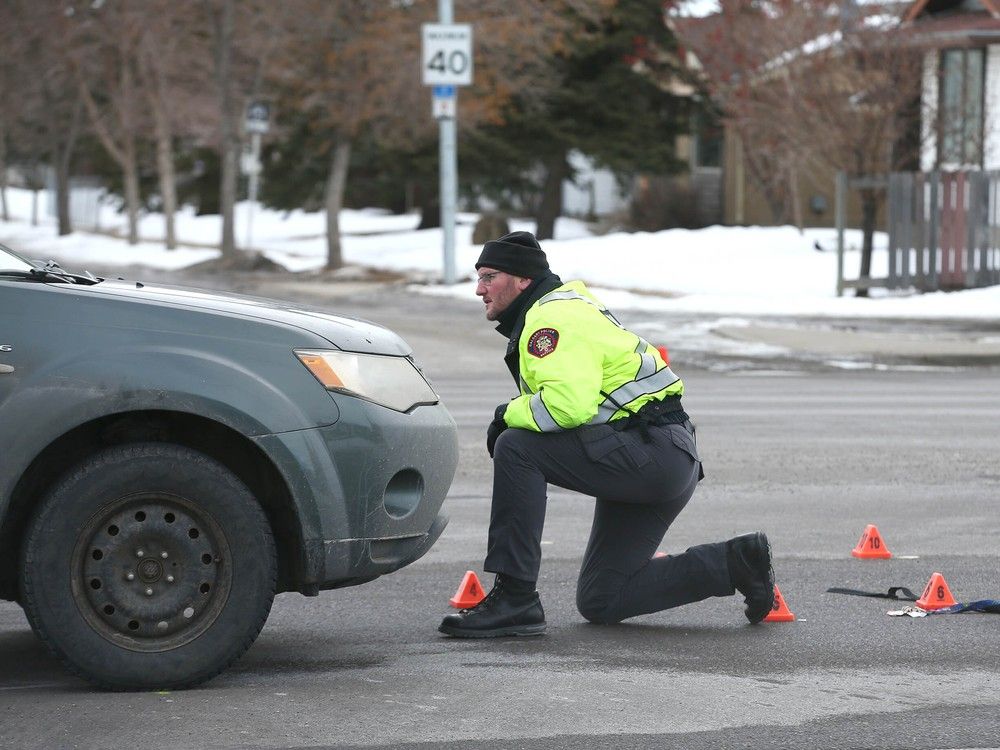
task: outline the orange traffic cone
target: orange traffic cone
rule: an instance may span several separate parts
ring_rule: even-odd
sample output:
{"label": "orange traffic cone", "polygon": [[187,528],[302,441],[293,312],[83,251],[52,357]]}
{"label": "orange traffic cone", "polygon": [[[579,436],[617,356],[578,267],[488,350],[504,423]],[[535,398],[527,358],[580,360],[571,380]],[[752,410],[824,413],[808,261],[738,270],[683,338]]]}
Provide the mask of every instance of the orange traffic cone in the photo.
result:
{"label": "orange traffic cone", "polygon": [[941,609],[955,605],[956,603],[943,576],[938,572],[933,573],[920,598],[916,603],[916,606],[926,611]]}
{"label": "orange traffic cone", "polygon": [[665,346],[658,346],[657,348],[666,365],[670,365],[670,360],[668,348]]}
{"label": "orange traffic cone", "polygon": [[866,559],[885,559],[890,558],[893,556],[885,544],[876,526],[870,523],[866,527],[858,543],[851,553],[854,557]]}
{"label": "orange traffic cone", "polygon": [[450,605],[459,609],[464,609],[474,607],[485,597],[485,593],[481,584],[475,572],[470,570],[465,573],[465,574],[455,594],[449,601]]}
{"label": "orange traffic cone", "polygon": [[774,587],[774,601],[771,612],[764,618],[763,622],[790,622],[795,620],[795,616],[788,608],[776,584]]}

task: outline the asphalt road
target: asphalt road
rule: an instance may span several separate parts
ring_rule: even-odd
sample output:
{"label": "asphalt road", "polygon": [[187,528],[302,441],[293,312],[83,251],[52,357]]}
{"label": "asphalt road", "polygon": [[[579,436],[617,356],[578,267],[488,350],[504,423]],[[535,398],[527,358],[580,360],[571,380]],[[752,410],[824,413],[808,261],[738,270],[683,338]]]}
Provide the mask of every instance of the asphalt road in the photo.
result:
{"label": "asphalt road", "polygon": [[[860,369],[833,367],[826,356],[765,349],[713,351],[696,337],[670,337],[704,322],[621,314],[656,343],[671,344],[674,366],[687,384],[686,405],[696,421],[707,477],[660,547],[665,552],[763,527],[772,539],[778,584],[797,622],[747,626],[737,597],[707,601],[614,626],[590,626],[574,611],[575,579],[589,527],[592,500],[554,488],[550,494],[540,584],[550,630],[543,638],[465,642],[443,638],[435,629],[465,569],[481,570],[489,505],[490,463],[482,444],[484,428],[496,403],[514,394],[501,358],[503,343],[472,302],[414,296],[399,288],[354,287],[307,292],[246,283],[245,289],[325,304],[388,325],[409,341],[459,425],[462,458],[446,507],[452,522],[429,555],[408,568],[358,588],[323,593],[317,598],[281,595],[258,642],[232,669],[200,689],[171,693],[107,694],[68,676],[36,641],[16,604],[0,603],[0,747],[256,747],[715,748],[719,747],[966,748],[1000,746],[1000,659],[996,647],[1000,616],[979,614],[943,615],[919,619],[887,617],[892,602],[826,593],[833,585],[880,592],[899,584],[920,591],[933,572],[941,572],[959,601],[999,597],[1000,375],[989,359],[975,368],[933,358],[893,359],[877,370],[864,364],[877,355],[843,351]],[[887,561],[856,560],[849,554],[867,523],[876,523],[895,558]],[[962,326],[942,324],[935,332],[950,335]]]}

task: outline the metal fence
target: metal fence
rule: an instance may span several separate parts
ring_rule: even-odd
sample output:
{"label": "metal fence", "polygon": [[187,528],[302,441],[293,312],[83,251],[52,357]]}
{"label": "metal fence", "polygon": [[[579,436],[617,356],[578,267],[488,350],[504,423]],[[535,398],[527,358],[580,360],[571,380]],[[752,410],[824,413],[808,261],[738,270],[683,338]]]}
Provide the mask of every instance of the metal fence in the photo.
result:
{"label": "metal fence", "polygon": [[959,172],[895,173],[889,176],[888,195],[889,268],[885,285],[889,288],[915,288],[927,291],[962,289],[1000,284],[1000,171],[963,171]]}

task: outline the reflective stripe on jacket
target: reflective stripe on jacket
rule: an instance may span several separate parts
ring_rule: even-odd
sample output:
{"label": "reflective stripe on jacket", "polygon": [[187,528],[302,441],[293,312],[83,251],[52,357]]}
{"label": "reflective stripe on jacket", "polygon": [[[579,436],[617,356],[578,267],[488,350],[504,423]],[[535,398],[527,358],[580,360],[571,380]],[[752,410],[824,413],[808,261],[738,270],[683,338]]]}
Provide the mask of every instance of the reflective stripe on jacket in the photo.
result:
{"label": "reflective stripe on jacket", "polygon": [[620,419],[637,410],[649,400],[683,395],[683,383],[668,367],[656,348],[623,327],[580,281],[572,281],[543,296],[528,309],[519,343],[520,395],[509,403],[504,418],[508,426],[543,432],[550,432]]}

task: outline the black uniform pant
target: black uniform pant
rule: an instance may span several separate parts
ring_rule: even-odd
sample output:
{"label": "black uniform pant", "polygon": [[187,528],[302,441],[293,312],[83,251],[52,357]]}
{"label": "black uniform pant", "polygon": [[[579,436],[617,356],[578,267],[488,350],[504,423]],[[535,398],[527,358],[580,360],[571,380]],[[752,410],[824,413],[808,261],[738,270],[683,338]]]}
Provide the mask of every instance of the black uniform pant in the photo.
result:
{"label": "black uniform pant", "polygon": [[651,558],[668,528],[693,495],[701,471],[693,431],[689,422],[683,425],[666,425],[649,428],[650,443],[644,441],[638,429],[617,431],[610,425],[587,426],[558,433],[540,433],[519,429],[506,429],[497,439],[494,452],[494,481],[488,549],[484,570],[533,581],[538,579],[548,483],[596,497],[592,530],[578,580],[577,606],[583,617],[595,622],[617,622],[636,615],[654,612],[715,596],[733,595],[734,589],[728,574],[724,542],[694,546],[680,554]]}

